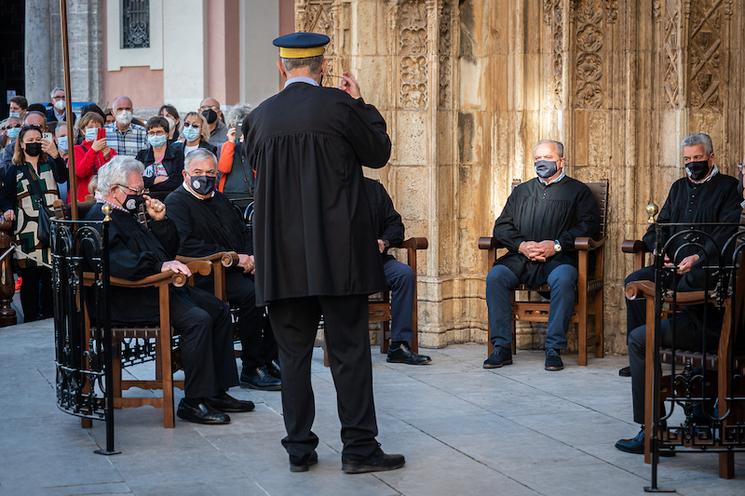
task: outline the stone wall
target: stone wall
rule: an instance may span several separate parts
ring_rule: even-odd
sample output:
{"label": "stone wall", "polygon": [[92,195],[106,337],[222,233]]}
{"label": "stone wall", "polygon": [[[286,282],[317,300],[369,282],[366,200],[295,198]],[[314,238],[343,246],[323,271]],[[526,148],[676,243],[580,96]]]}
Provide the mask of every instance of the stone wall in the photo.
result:
{"label": "stone wall", "polygon": [[[743,0],[550,0],[522,2],[499,0],[296,0],[296,28],[328,33],[333,39],[330,56],[334,73],[350,70],[359,76],[365,99],[382,110],[395,146],[389,167],[368,173],[385,183],[405,221],[408,235],[427,236],[431,245],[419,264],[420,342],[426,346],[443,346],[456,341],[485,341],[487,328],[484,296],[485,254],[476,249],[477,237],[488,234],[509,193],[512,180],[532,178],[532,145],[542,137],[565,141],[569,174],[585,181],[610,179],[609,229],[606,256],[606,347],[609,352],[625,352],[625,314],[622,293],[623,276],[631,270],[631,260],[620,253],[621,240],[639,236],[646,227],[644,207],[650,199],[661,205],[672,182],[683,174],[678,145],[687,132],[702,130],[713,135],[719,167],[731,175],[743,155],[745,34]],[[520,328],[521,345],[541,345],[540,329]]]}

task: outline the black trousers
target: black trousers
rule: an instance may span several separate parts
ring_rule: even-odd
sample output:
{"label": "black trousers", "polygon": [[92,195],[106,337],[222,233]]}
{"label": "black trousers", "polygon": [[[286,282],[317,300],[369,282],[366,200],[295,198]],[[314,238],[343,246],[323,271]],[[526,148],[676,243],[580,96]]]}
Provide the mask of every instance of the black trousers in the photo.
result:
{"label": "black trousers", "polygon": [[[238,327],[242,350],[241,357],[244,368],[253,369],[267,365],[278,357],[277,345],[271,328],[265,316],[263,307],[257,307],[255,299],[255,284],[252,277],[237,270],[226,273],[226,290],[229,303],[238,308]],[[215,280],[211,277],[199,279],[197,286],[209,292],[213,291]]]}
{"label": "black trousers", "polygon": [[53,317],[54,313],[53,306],[53,297],[51,279],[51,269],[40,266],[32,266],[24,268],[19,268],[18,273],[22,279],[22,283],[20,291],[21,303],[24,316],[24,322],[30,322],[42,319]]}
{"label": "black trousers", "polygon": [[181,335],[181,356],[185,377],[185,397],[190,398],[198,398],[211,397],[238,384],[237,368],[233,353],[233,342],[231,320],[228,305],[216,298],[210,293],[198,288],[183,287],[170,290],[170,316],[175,332]]}
{"label": "black trousers", "polygon": [[311,362],[314,342],[320,317],[323,313],[326,329],[326,345],[337,396],[338,413],[341,424],[342,458],[361,458],[372,454],[377,448],[377,424],[374,406],[368,323],[368,299],[366,295],[349,296],[296,298],[271,302],[269,306],[269,315],[278,345],[282,372],[282,393],[283,414],[287,435],[281,442],[293,460],[301,460],[313,451],[318,444],[318,437],[311,431],[315,414],[314,396],[311,384]]}

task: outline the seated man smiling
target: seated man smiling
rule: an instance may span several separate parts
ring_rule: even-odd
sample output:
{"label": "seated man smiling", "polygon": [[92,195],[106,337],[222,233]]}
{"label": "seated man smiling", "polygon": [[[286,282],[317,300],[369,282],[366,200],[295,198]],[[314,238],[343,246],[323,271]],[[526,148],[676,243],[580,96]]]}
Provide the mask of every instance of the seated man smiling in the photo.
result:
{"label": "seated man smiling", "polygon": [[[237,368],[234,360],[229,310],[225,304],[206,291],[186,286],[170,290],[170,316],[174,332],[181,335],[181,355],[185,379],[185,396],[178,405],[177,416],[183,420],[205,424],[228,424],[231,418],[224,412],[242,412],[254,410],[254,404],[249,401],[240,401],[226,394],[229,388],[238,384]],[[167,218],[165,204],[144,194],[143,165],[134,158],[118,155],[98,171],[97,203],[87,215],[90,220],[103,220],[102,206],[107,203],[112,208],[109,235],[110,271],[112,276],[132,280],[136,280],[168,271],[191,276],[189,268],[184,264],[174,260],[178,246],[178,235],[174,223]],[[137,324],[159,321],[159,302],[157,289],[131,289],[111,286],[111,322]]]}

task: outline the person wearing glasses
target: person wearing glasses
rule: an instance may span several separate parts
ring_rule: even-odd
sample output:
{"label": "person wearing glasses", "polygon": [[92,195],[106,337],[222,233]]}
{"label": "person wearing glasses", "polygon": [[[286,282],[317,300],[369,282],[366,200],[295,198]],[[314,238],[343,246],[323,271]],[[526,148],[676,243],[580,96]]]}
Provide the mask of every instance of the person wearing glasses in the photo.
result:
{"label": "person wearing glasses", "polygon": [[[241,358],[243,364],[240,380],[241,386],[253,389],[276,391],[282,389],[276,362],[278,353],[273,334],[265,319],[263,309],[257,308],[255,299],[254,268],[252,233],[228,198],[217,190],[217,158],[205,148],[190,152],[186,157],[182,185],[170,194],[165,201],[171,219],[177,227],[180,241],[179,255],[190,257],[202,257],[225,251],[235,251],[239,257],[238,266],[227,271],[226,278],[227,297],[238,309],[238,325],[242,351]],[[215,286],[212,278],[203,278],[197,282],[197,286],[209,290]]]}
{"label": "person wearing glasses", "polygon": [[207,97],[200,103],[199,111],[205,118],[209,127],[209,142],[216,147],[220,147],[223,143],[227,141],[227,135],[228,129],[224,121],[224,116],[220,107],[220,102],[216,99],[212,97]]}
{"label": "person wearing glasses", "polygon": [[203,115],[197,112],[188,112],[184,118],[184,122],[182,127],[181,134],[183,139],[184,155],[186,155],[190,152],[199,148],[205,149],[216,155],[218,154],[218,148],[214,145],[210,144],[209,139],[209,130],[207,122]]}
{"label": "person wearing glasses", "polygon": [[0,148],[2,148],[9,144],[13,144],[19,133],[22,126],[22,121],[20,117],[9,117],[0,124],[0,131],[2,135],[0,139]]}
{"label": "person wearing glasses", "polygon": [[174,143],[168,143],[169,123],[164,117],[156,116],[147,120],[145,127],[147,134],[148,148],[139,151],[135,158],[145,166],[143,177],[145,186],[153,197],[162,200],[172,191],[176,189],[181,183],[181,174],[184,164],[184,150],[181,145]]}

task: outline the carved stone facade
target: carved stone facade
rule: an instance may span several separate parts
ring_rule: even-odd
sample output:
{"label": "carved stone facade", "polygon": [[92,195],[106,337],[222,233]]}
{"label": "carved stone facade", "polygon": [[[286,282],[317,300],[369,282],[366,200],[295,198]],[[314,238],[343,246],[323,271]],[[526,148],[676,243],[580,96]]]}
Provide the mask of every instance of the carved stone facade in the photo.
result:
{"label": "carved stone facade", "polygon": [[[365,99],[379,108],[387,120],[394,147],[389,167],[368,173],[384,182],[404,220],[409,236],[428,236],[431,245],[419,262],[419,341],[425,346],[444,346],[451,342],[485,341],[487,328],[484,295],[485,255],[476,248],[477,237],[488,234],[507,197],[513,180],[533,178],[531,148],[540,138],[554,138],[565,142],[569,174],[583,181],[610,180],[608,240],[606,251],[606,343],[609,352],[625,352],[625,316],[622,286],[632,261],[619,252],[621,240],[640,236],[646,227],[644,207],[650,199],[661,205],[672,182],[683,174],[678,143],[689,131],[706,131],[713,136],[719,167],[731,175],[745,153],[745,52],[744,48],[745,10],[742,0],[551,0],[523,2],[503,0],[296,0],[296,27],[325,32],[335,38],[331,51],[334,74],[349,69],[359,77]],[[522,347],[542,347],[544,329],[520,325],[518,340]]]}

